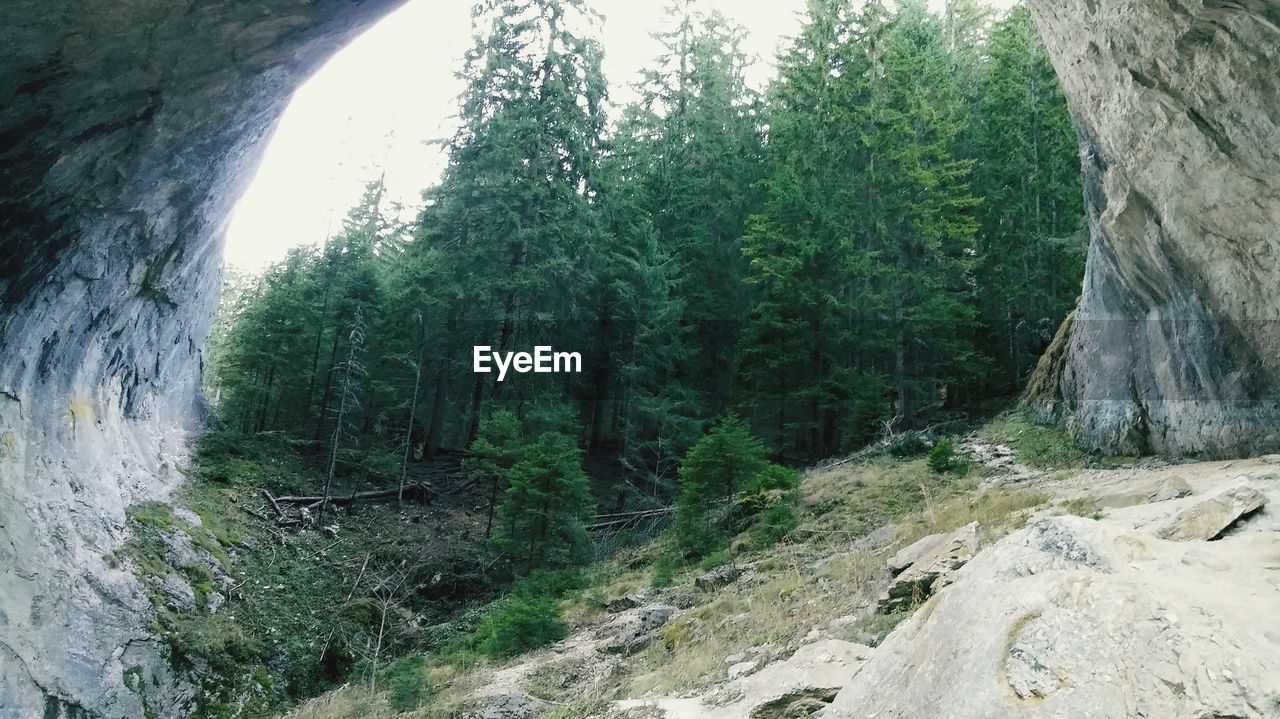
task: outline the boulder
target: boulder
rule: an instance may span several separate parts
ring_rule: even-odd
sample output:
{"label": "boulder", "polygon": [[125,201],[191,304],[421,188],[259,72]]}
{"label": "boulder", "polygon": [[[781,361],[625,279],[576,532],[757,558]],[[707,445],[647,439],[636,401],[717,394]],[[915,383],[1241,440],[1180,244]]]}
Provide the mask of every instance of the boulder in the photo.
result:
{"label": "boulder", "polygon": [[171,573],[158,583],[158,588],[165,604],[174,609],[181,611],[193,611],[196,607],[196,598],[192,586],[178,574]]}
{"label": "boulder", "polygon": [[932,600],[928,611],[916,612],[893,631],[831,705],[816,716],[826,719],[1057,719],[1274,717],[1280,689],[1280,615],[1274,611],[1277,584],[1271,567],[1280,553],[1280,536],[1252,524],[1214,543],[1167,541],[1111,516],[1097,521],[1071,515],[1041,519],[979,553],[945,592]]}
{"label": "boulder", "polygon": [[977,523],[972,523],[947,535],[894,578],[886,590],[877,600],[876,613],[887,614],[919,603],[952,581],[954,573],[968,562],[978,549]]}
{"label": "boulder", "polygon": [[1275,68],[1280,67],[1279,14],[1274,0],[1209,0],[1190,2],[1155,0],[1032,0],[1028,2],[1066,96],[1080,143],[1085,206],[1089,236],[1084,283],[1075,319],[1045,395],[1032,399],[1036,415],[1064,418],[1078,443],[1107,453],[1211,456],[1237,456],[1280,451],[1280,283],[1280,263],[1275,262],[1277,218],[1280,214],[1280,154],[1275,151],[1280,133],[1280,84]]}
{"label": "boulder", "polygon": [[741,570],[731,565],[726,565],[710,571],[696,578],[694,584],[700,591],[713,591],[736,581],[742,574]]}
{"label": "boulder", "polygon": [[788,659],[770,664],[741,680],[742,697],[740,716],[752,719],[782,719],[786,717],[807,715],[798,713],[801,708],[817,710],[833,699],[841,687],[847,684],[863,665],[871,658],[873,650],[867,646],[839,640],[825,640],[803,646]]}
{"label": "boulder", "polygon": [[801,646],[788,659],[771,662],[753,673],[736,678],[715,692],[701,697],[657,697],[623,700],[614,703],[612,708],[628,716],[661,716],[667,719],[785,719],[809,715],[825,706],[858,672],[874,652],[868,646],[837,640],[825,640]]}
{"label": "boulder", "polygon": [[1193,491],[1186,479],[1180,476],[1172,476],[1162,481],[1159,485],[1152,487],[1127,488],[1107,493],[1097,497],[1097,502],[1100,507],[1107,508],[1121,508],[1140,504],[1160,502],[1190,496]]}
{"label": "boulder", "polygon": [[481,708],[467,715],[466,719],[526,719],[534,715],[535,708],[528,695],[520,691],[512,691],[489,697]]}
{"label": "boulder", "polygon": [[887,567],[891,574],[895,576],[899,575],[913,564],[933,550],[947,538],[947,533],[938,533],[926,536],[901,549],[886,561]]}
{"label": "boulder", "polygon": [[1267,502],[1267,497],[1246,482],[1240,482],[1180,511],[1157,532],[1161,538],[1177,541],[1212,540],[1219,537],[1238,520],[1261,509]]}
{"label": "boulder", "polygon": [[659,628],[666,624],[677,611],[674,606],[655,604],[626,611],[614,617],[596,630],[596,638],[602,651],[612,654],[630,654],[647,645]]}

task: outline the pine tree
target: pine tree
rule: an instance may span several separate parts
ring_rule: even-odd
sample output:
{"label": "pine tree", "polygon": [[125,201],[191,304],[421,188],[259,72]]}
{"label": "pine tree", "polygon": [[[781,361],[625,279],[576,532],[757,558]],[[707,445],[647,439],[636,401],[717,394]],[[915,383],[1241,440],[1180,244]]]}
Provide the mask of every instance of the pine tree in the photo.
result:
{"label": "pine tree", "polygon": [[976,213],[979,223],[976,272],[983,315],[1005,369],[997,387],[1015,391],[1035,364],[1034,354],[1043,348],[1066,313],[1073,307],[1082,280],[1084,248],[1083,213],[1076,140],[1066,103],[1027,9],[1018,6],[993,28],[980,81],[973,138],[974,186],[986,199]]}
{"label": "pine tree", "polygon": [[366,372],[361,360],[363,354],[366,328],[362,308],[356,307],[350,329],[346,359],[341,368],[342,378],[338,393],[336,417],[330,447],[328,466],[323,491],[322,500],[317,513],[317,520],[322,519],[328,505],[338,465],[338,460],[344,440],[349,437],[348,425],[350,416],[359,406],[359,382]]}
{"label": "pine tree", "polygon": [[675,291],[685,304],[683,321],[695,346],[686,371],[697,388],[706,394],[711,415],[719,413],[728,402],[737,343],[747,299],[741,279],[746,270],[738,248],[746,219],[755,206],[755,185],[760,176],[761,131],[759,98],[746,85],[745,72],[749,62],[740,46],[743,30],[719,14],[697,12],[689,1],[670,8],[676,27],[656,36],[665,49],[641,85],[643,111],[633,115],[651,146],[645,150],[651,160],[643,181],[660,248],[675,260]]}
{"label": "pine tree", "polygon": [[699,555],[712,551],[722,539],[723,523],[731,511],[734,499],[738,493],[752,488],[757,476],[768,467],[763,445],[752,435],[745,422],[731,413],[721,418],[711,430],[690,449],[680,465],[680,491],[676,508],[676,523],[677,535],[686,552]]}
{"label": "pine tree", "polygon": [[518,571],[572,566],[588,559],[589,544],[583,524],[593,511],[588,478],[581,468],[582,454],[572,437],[556,432],[544,432],[527,444],[520,459],[508,471],[509,482],[499,514],[502,531],[494,544]]}

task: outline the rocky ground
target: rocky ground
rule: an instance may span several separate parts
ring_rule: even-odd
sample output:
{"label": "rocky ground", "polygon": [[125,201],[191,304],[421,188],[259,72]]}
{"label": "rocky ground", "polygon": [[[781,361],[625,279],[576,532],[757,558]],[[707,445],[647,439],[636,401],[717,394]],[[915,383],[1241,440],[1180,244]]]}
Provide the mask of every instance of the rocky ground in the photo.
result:
{"label": "rocky ground", "polygon": [[[884,505],[918,478],[920,461],[887,460],[814,469],[804,483],[806,519],[793,540],[656,590],[628,568],[641,560],[624,557],[608,569],[618,576],[586,604],[569,638],[502,666],[475,668],[448,708],[408,716],[463,716],[484,719],[539,717],[609,719],[742,719],[904,717],[1161,717],[1280,717],[1280,642],[1280,617],[1273,610],[1280,593],[1280,517],[1267,509],[1280,500],[1280,457],[1173,465],[1153,460],[1107,469],[1049,469],[1022,464],[1010,448],[973,436],[960,444],[974,466],[968,478],[942,490],[923,481],[914,491],[922,500],[884,522],[868,507]],[[339,692],[299,709],[297,719],[392,716],[374,703],[353,704]]]}

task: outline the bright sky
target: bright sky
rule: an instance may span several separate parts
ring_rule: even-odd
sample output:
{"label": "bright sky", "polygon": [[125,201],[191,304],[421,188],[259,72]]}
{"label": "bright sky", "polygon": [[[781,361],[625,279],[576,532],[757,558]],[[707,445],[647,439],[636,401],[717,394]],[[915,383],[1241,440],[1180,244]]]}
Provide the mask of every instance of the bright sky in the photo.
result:
{"label": "bright sky", "polygon": [[[357,202],[366,183],[385,171],[388,198],[403,205],[406,220],[421,203],[421,192],[437,180],[446,162],[439,141],[452,136],[457,96],[462,88],[455,75],[471,42],[470,0],[411,0],[344,49],[298,90],[282,118],[255,179],[235,211],[227,236],[225,257],[230,264],[254,272],[283,257],[289,248],[308,243],[319,244],[338,229],[349,208]],[[650,33],[665,27],[664,0],[595,0],[594,7],[604,15],[605,68],[614,102],[627,102],[639,73],[661,50]],[[760,59],[750,80],[761,88],[772,72],[771,62],[780,43],[798,30],[804,0],[701,0],[704,9],[716,9],[748,30],[744,50]],[[993,4],[1008,6],[1012,0],[994,0]]]}

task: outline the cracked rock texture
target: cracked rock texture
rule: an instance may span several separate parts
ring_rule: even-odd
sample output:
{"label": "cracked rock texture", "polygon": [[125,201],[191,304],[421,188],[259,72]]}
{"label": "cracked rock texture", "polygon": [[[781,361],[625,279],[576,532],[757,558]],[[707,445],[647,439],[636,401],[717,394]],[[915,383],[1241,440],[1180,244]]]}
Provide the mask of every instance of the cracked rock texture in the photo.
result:
{"label": "cracked rock texture", "polygon": [[114,0],[6,0],[0,7],[0,255],[0,717],[143,717],[141,700],[127,685],[145,682],[155,715],[173,717],[188,713],[192,689],[169,673],[166,648],[144,629],[151,603],[125,563],[115,568],[105,560],[127,537],[124,508],[137,500],[163,498],[175,485],[185,434],[199,418],[200,352],[219,286],[222,228],[257,163],[265,140],[294,88],[354,35],[402,0]]}
{"label": "cracked rock texture", "polygon": [[[1280,589],[1276,571],[1280,550],[1279,520],[1264,507],[1218,540],[1162,538],[1162,528],[1211,499],[1238,492],[1241,483],[1223,468],[1197,483],[1201,494],[1107,511],[1101,521],[1065,515],[1041,519],[984,550],[958,572],[955,580],[892,632],[819,717],[823,719],[1025,719],[1204,718],[1270,719],[1280,706],[1280,617],[1272,610]],[[1246,480],[1254,491],[1273,500],[1280,495],[1280,482],[1267,467]],[[1158,478],[1146,482],[1149,490],[1158,487]]]}
{"label": "cracked rock texture", "polygon": [[1057,383],[1060,396],[1032,398],[1039,411],[1065,418],[1083,444],[1109,452],[1244,455],[1280,446],[1280,230],[1280,7],[1274,0],[1029,0],[1068,100],[1080,135],[1090,239],[1083,292]]}

